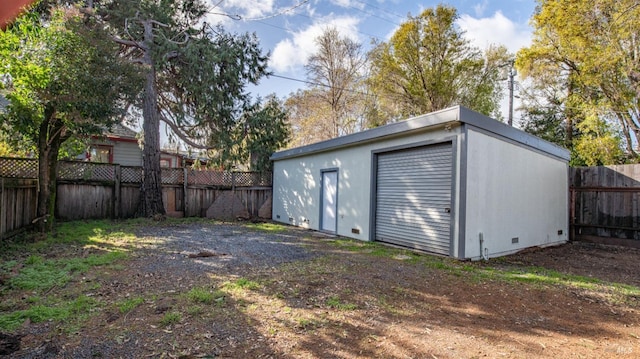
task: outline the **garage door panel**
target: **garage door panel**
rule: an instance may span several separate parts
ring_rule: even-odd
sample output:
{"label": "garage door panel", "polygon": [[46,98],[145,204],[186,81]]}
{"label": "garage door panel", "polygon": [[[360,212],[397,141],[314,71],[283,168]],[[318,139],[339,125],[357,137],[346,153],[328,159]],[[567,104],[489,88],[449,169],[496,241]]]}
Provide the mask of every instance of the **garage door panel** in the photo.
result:
{"label": "garage door panel", "polygon": [[422,225],[430,226],[435,225],[442,224],[448,226],[450,223],[449,218],[449,214],[441,213],[429,213],[425,214],[417,213],[399,213],[401,214],[382,215],[381,214],[379,218],[381,223],[387,222],[396,223],[402,223],[406,226],[410,227]]}
{"label": "garage door panel", "polygon": [[[400,160],[394,161],[378,162],[385,166],[383,173],[387,172],[391,170],[404,167],[408,165],[415,165],[415,161],[420,159],[413,159],[409,160]],[[450,159],[440,158],[432,159],[432,162],[428,164],[421,164],[422,168],[429,169],[436,169],[441,167],[439,166],[451,163]]]}
{"label": "garage door panel", "polygon": [[[401,204],[395,202],[391,202],[391,200],[383,200],[379,202],[379,205],[387,207],[388,211],[395,215],[399,215],[403,213],[408,213],[420,211],[420,215],[428,215],[432,213],[440,213],[444,214],[450,203],[446,202],[433,200],[434,201],[416,201],[405,199],[405,203]],[[385,213],[381,213],[381,215],[385,215]],[[428,213],[421,213],[426,212]]]}
{"label": "garage door panel", "polygon": [[452,158],[452,143],[447,143],[401,151],[378,154],[377,159],[376,187],[376,218],[375,239],[400,245],[447,255],[450,253],[450,227],[451,215],[449,209],[451,205]]}
{"label": "garage door panel", "polygon": [[[439,232],[448,233],[449,229],[448,223],[445,221],[439,221],[441,222],[434,221],[427,223],[429,224],[413,222],[414,224],[410,225],[406,225],[402,219],[388,219],[385,224],[379,231],[379,233],[400,233],[408,231],[413,233],[418,232],[428,232],[435,231]],[[388,226],[390,224],[402,224],[402,226],[395,228]]]}
{"label": "garage door panel", "polygon": [[[407,166],[415,165],[416,160],[404,161],[390,161],[386,163],[378,163],[385,166],[384,171],[379,174],[383,175],[394,172],[393,170],[401,169]],[[452,162],[449,160],[441,160],[435,159],[431,164],[427,165],[423,165],[418,169],[431,170],[438,170],[442,168],[441,166],[449,165]]]}

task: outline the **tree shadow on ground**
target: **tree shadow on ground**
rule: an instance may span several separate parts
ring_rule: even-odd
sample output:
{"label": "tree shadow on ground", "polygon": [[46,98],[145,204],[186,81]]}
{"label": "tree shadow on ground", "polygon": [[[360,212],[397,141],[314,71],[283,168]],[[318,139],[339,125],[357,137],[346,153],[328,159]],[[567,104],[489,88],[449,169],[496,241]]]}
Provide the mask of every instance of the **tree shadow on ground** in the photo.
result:
{"label": "tree shadow on ground", "polygon": [[[101,310],[75,333],[62,333],[55,324],[31,325],[25,333],[29,348],[16,357],[42,357],[45,343],[55,341],[52,357],[184,357],[320,358],[433,357],[437,358],[496,356],[537,357],[562,357],[572,354],[600,357],[640,352],[635,327],[640,320],[637,303],[613,302],[597,293],[566,286],[503,280],[499,277],[474,275],[488,265],[432,257],[358,242],[345,242],[313,237],[313,232],[293,229],[276,234],[256,231],[237,224],[190,223],[139,228],[140,242],[134,247],[123,269],[103,270],[88,273],[86,277],[97,284],[91,294],[103,303]],[[210,302],[199,302],[188,295],[195,287],[216,295]],[[118,310],[118,305],[137,296],[144,301],[126,314]],[[190,258],[188,254],[205,250],[220,254],[204,258]],[[176,312],[179,318],[172,322],[166,319],[167,315]],[[522,268],[536,263],[530,258]],[[497,269],[506,262],[495,262]],[[509,266],[518,266],[513,259]]]}

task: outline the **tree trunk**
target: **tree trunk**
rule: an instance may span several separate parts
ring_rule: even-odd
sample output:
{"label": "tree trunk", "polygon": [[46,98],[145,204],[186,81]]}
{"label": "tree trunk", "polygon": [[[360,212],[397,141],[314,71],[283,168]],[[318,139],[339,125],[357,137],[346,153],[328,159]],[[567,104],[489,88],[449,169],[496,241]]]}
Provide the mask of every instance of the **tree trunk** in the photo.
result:
{"label": "tree trunk", "polygon": [[44,119],[40,127],[38,142],[38,194],[36,214],[37,226],[39,232],[44,233],[50,231],[53,227],[55,211],[57,175],[57,160],[62,139],[63,123],[53,117],[54,111],[50,106],[45,109]]}
{"label": "tree trunk", "polygon": [[153,36],[153,23],[147,19],[144,23],[146,49],[143,61],[146,67],[146,78],[143,102],[143,127],[144,137],[143,160],[143,181],[141,191],[139,214],[146,217],[151,217],[155,215],[164,215],[165,211],[162,199],[159,131],[160,121],[157,98],[156,73],[152,56]]}

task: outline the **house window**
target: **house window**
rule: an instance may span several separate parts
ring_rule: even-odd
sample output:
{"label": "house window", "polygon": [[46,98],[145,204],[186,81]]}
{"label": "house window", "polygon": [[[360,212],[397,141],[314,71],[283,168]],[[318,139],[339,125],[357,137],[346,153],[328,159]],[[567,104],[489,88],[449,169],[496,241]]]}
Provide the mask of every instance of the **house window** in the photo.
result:
{"label": "house window", "polygon": [[161,158],[160,163],[160,167],[169,168],[171,167],[171,159],[169,158]]}
{"label": "house window", "polygon": [[112,163],[113,159],[113,146],[94,146],[90,148],[89,157],[89,161],[93,162],[108,163]]}

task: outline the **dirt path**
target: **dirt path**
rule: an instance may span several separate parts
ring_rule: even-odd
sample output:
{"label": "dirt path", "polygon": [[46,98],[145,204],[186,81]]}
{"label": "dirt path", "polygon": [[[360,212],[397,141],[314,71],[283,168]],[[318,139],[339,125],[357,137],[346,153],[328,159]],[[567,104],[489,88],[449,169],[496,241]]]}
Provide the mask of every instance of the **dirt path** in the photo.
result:
{"label": "dirt path", "polygon": [[[640,357],[640,319],[637,289],[621,285],[640,286],[637,269],[640,253],[634,250],[574,243],[561,247],[534,251],[481,263],[467,263],[411,253],[377,245],[330,239],[294,228],[277,234],[249,229],[241,225],[196,223],[139,229],[138,248],[133,248],[121,268],[96,268],[62,288],[54,288],[49,295],[77,295],[80,291],[101,303],[78,327],[59,322],[27,323],[17,331],[22,334],[22,350],[11,356],[17,358],[436,358],[633,358]],[[138,303],[123,312],[123,303]]]}

